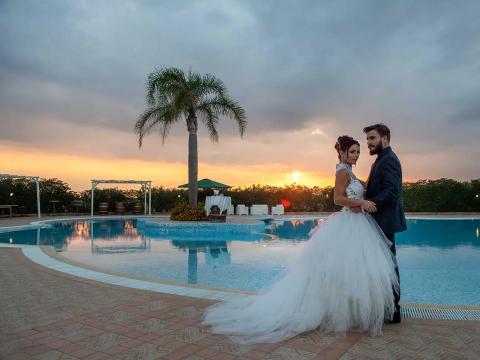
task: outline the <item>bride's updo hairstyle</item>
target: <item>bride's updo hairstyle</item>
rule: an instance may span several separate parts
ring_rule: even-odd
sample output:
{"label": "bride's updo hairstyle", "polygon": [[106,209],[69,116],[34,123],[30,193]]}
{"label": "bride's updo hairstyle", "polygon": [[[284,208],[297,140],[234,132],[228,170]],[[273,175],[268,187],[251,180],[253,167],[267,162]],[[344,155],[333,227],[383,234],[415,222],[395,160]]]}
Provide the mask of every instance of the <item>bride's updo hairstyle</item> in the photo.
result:
{"label": "bride's updo hairstyle", "polygon": [[338,137],[337,141],[334,147],[337,151],[339,160],[341,158],[340,151],[348,152],[348,151],[352,145],[356,145],[360,146],[359,142],[353,138],[349,136],[345,135]]}

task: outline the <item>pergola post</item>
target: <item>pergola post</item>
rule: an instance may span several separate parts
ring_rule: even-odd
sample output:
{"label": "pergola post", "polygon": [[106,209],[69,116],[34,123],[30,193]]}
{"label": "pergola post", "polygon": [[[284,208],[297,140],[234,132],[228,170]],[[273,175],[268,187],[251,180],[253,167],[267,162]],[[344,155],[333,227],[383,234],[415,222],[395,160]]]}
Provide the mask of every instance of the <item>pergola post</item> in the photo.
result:
{"label": "pergola post", "polygon": [[144,213],[146,216],[147,212],[147,188],[145,183],[143,187],[144,191]]}
{"label": "pergola post", "polygon": [[90,220],[90,231],[91,247],[92,254],[95,251],[93,251],[94,249],[94,235],[93,237],[94,232],[93,228],[94,224],[94,221],[92,220]]}
{"label": "pergola post", "polygon": [[92,181],[91,196],[91,216],[93,216],[94,212],[94,192],[95,186],[96,186],[94,181]]}
{"label": "pergola post", "polygon": [[149,181],[149,186],[148,184],[149,192],[149,215],[151,215],[151,181]]}
{"label": "pergola post", "polygon": [[40,195],[39,180],[38,176],[37,178],[35,178],[36,183],[36,187],[37,203],[37,212],[38,218],[41,218],[41,212]]}

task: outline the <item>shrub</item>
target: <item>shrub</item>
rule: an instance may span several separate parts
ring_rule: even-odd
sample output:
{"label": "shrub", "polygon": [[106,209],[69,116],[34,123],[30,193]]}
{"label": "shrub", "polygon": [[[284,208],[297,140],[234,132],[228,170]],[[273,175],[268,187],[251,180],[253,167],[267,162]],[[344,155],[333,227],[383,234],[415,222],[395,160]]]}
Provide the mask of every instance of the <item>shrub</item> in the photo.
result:
{"label": "shrub", "polygon": [[170,212],[170,219],[177,221],[204,221],[208,220],[205,212],[203,203],[198,203],[198,206],[195,208],[190,208],[188,204],[184,201],[182,201],[173,208]]}

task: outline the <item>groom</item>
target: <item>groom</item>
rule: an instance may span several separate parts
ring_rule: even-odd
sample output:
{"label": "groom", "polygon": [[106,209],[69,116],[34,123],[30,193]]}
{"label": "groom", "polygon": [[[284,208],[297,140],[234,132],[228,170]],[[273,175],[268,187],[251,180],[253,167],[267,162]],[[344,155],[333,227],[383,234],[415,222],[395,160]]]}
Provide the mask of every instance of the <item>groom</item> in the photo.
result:
{"label": "groom", "polygon": [[[390,146],[390,130],[385,124],[375,124],[364,128],[363,130],[367,137],[367,144],[371,155],[377,155],[377,158],[373,164],[367,181],[366,198],[376,204],[376,210],[372,215],[388,239],[392,242],[391,251],[395,257],[396,253],[395,242],[395,233],[406,230],[406,222],[403,209],[402,178],[402,171],[400,161]],[[399,299],[401,294],[394,291],[395,308],[395,312],[391,323],[401,323]],[[399,280],[399,274],[398,267],[395,268]]]}

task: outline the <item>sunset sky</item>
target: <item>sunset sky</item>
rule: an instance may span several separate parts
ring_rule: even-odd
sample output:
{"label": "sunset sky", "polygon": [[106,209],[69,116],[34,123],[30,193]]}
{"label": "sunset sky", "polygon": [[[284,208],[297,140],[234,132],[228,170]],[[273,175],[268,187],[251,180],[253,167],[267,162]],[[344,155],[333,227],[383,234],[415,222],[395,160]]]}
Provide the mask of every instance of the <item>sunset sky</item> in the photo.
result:
{"label": "sunset sky", "polygon": [[348,134],[360,140],[363,152],[355,172],[365,179],[374,157],[368,156],[362,127],[378,122],[385,122],[392,129],[392,147],[402,161],[405,180],[447,178],[469,180],[480,177],[480,14],[480,1],[227,1],[134,1],[0,0],[0,173],[56,177],[68,182],[74,190],[88,189],[93,178],[134,179],[152,180],[155,186],[174,187],[187,181],[187,129],[183,120],[174,126],[164,146],[158,134],[149,135],[140,150],[132,128],[138,116],[145,108],[145,83],[148,73],[163,66],[214,74],[223,80],[231,95],[246,109],[248,124],[244,138],[240,139],[236,126],[230,119],[222,119],[219,129],[220,141],[212,144],[205,129],[199,131],[199,178],[206,177],[235,186],[254,184],[284,185],[294,182],[304,185],[332,185],[337,158],[333,146],[339,135]]}

